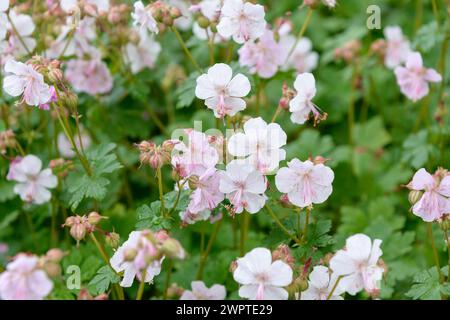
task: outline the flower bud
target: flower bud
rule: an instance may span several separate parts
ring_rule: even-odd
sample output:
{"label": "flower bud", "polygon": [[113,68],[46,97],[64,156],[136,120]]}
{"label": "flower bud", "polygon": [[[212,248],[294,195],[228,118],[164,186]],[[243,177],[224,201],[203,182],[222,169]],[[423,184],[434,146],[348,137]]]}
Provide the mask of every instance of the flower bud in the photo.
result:
{"label": "flower bud", "polygon": [[294,206],[290,201],[287,194],[283,194],[280,198],[279,200],[280,200],[281,205],[285,208],[293,208]]}
{"label": "flower bud", "polygon": [[161,252],[169,258],[173,258],[184,259],[185,255],[185,254],[184,250],[179,242],[175,239],[170,238],[163,242],[161,249]]}
{"label": "flower bud", "polygon": [[230,265],[229,270],[231,273],[235,273],[234,272],[237,268],[238,267],[237,262],[235,259],[234,261],[232,261]]}
{"label": "flower bud", "polygon": [[137,251],[135,249],[129,248],[124,251],[124,260],[127,261],[133,261],[137,255]]}
{"label": "flower bud", "polygon": [[188,178],[188,183],[189,187],[191,190],[195,190],[197,188],[198,180],[199,182],[199,177],[195,175],[193,175]]}
{"label": "flower bud", "polygon": [[172,283],[170,287],[167,290],[167,297],[170,299],[178,298],[181,297],[184,291],[184,289],[183,288],[178,286],[176,283]]}
{"label": "flower bud", "polygon": [[120,243],[120,235],[114,232],[111,232],[107,234],[105,238],[105,241],[107,245],[114,249],[117,249]]}
{"label": "flower bud", "polygon": [[89,224],[94,226],[98,224],[102,219],[107,219],[107,217],[104,217],[99,214],[96,212],[91,212],[88,216],[88,222]]}
{"label": "flower bud", "polygon": [[176,19],[182,16],[182,13],[180,9],[176,7],[171,7],[169,13],[170,11],[170,15],[172,19]]}
{"label": "flower bud", "polygon": [[408,199],[411,205],[413,205],[417,203],[421,198],[423,194],[423,192],[418,190],[411,190],[408,195]]}
{"label": "flower bud", "polygon": [[62,271],[60,266],[58,263],[52,262],[48,262],[46,263],[45,263],[43,268],[50,278],[51,277],[56,277],[60,276]]}
{"label": "flower bud", "polygon": [[294,266],[294,259],[292,255],[288,246],[284,244],[280,244],[272,253],[272,259],[275,260],[280,260],[284,262],[293,268]]}
{"label": "flower bud", "polygon": [[48,251],[45,256],[46,259],[53,262],[60,262],[66,254],[60,249],[56,248],[53,248]]}
{"label": "flower bud", "polygon": [[86,227],[81,223],[75,223],[70,229],[70,233],[73,238],[78,242],[84,238],[86,234]]}
{"label": "flower bud", "polygon": [[68,91],[63,94],[61,98],[62,102],[69,110],[73,110],[77,108],[78,103],[78,99],[77,95],[72,92]]}
{"label": "flower bud", "polygon": [[205,29],[209,27],[210,23],[209,19],[203,16],[200,16],[197,20],[198,25],[202,28]]}
{"label": "flower bud", "polygon": [[66,217],[65,224],[64,222],[63,226],[72,227],[75,223],[77,220],[75,216],[71,216],[67,218]]}
{"label": "flower bud", "polygon": [[86,288],[82,288],[79,292],[77,298],[77,300],[93,300],[93,297]]}

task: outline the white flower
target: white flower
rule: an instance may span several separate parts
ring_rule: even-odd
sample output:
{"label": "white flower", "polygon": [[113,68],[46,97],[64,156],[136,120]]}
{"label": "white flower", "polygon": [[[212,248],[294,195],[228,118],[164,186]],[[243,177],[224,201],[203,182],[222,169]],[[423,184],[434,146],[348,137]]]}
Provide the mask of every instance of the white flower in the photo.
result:
{"label": "white flower", "polygon": [[0,2],[0,40],[2,40],[5,38],[7,30],[8,21],[7,16],[4,12],[5,12],[8,10],[9,6],[9,0],[3,0],[1,1]]}
{"label": "white flower", "polygon": [[290,202],[295,205],[304,208],[314,203],[317,204],[323,203],[332,193],[332,183],[334,179],[334,173],[330,168],[322,164],[315,164],[308,160],[303,162],[296,158],[288,162],[288,167],[281,168],[277,173],[275,179],[275,183],[278,190],[283,193],[286,193]]}
{"label": "white flower", "polygon": [[228,150],[231,155],[239,157],[247,157],[248,155],[247,161],[263,174],[267,174],[277,169],[280,161],[285,159],[286,153],[281,147],[286,145],[287,135],[278,124],[274,123],[267,124],[260,116],[259,118],[247,120],[243,125],[244,133],[238,133],[232,136],[228,142]]}
{"label": "white flower", "polygon": [[270,251],[265,248],[256,248],[237,260],[237,267],[233,274],[235,281],[242,285],[239,290],[239,297],[246,298],[253,300],[286,300],[288,297],[288,293],[283,287],[287,286],[292,282],[293,272],[289,265],[280,260],[272,261],[272,256]]}
{"label": "white flower", "polygon": [[17,183],[14,188],[14,193],[18,194],[23,201],[30,202],[36,204],[42,204],[49,201],[51,198],[51,194],[49,190],[56,187],[58,182],[57,178],[52,173],[51,169],[48,168],[41,171],[42,167],[42,163],[40,159],[33,155],[26,155],[23,159],[19,159],[11,163],[7,179],[16,181]]}
{"label": "white flower", "polygon": [[192,290],[185,290],[179,300],[224,300],[226,296],[226,290],[223,285],[215,284],[211,288],[207,288],[203,281],[192,281],[191,284]]}
{"label": "white flower", "polygon": [[207,73],[198,77],[195,92],[197,98],[205,100],[205,105],[214,111],[215,116],[218,118],[222,118],[226,115],[233,116],[238,112],[245,109],[247,103],[241,98],[246,96],[250,92],[251,86],[247,77],[239,73],[232,78],[232,71],[231,67],[223,63],[219,63],[209,68]]}
{"label": "white flower", "polygon": [[129,236],[128,240],[126,241],[119,247],[110,260],[111,266],[116,272],[123,272],[123,279],[119,286],[126,287],[130,287],[136,276],[140,281],[145,269],[145,282],[150,283],[156,275],[160,274],[162,260],[155,260],[149,264],[148,261],[153,258],[156,253],[156,249],[147,237],[147,231],[143,230],[144,231],[132,231]]}
{"label": "white flower", "polygon": [[234,41],[240,44],[244,43],[246,41],[256,39],[263,35],[266,26],[264,7],[260,5],[247,2],[244,3],[242,0],[225,0],[221,12],[220,22],[217,26],[218,33],[224,37],[233,37]]}
{"label": "white flower", "polygon": [[128,43],[125,48],[125,61],[130,64],[131,71],[135,74],[147,67],[151,69],[154,68],[157,58],[161,50],[161,45],[150,37],[144,34],[145,35],[141,35],[140,41],[138,45],[132,43]]}
{"label": "white flower", "polygon": [[378,265],[378,261],[383,252],[380,248],[382,240],[376,239],[372,242],[368,236],[363,234],[357,234],[348,238],[344,249],[338,251],[330,261],[330,267],[335,275],[344,277],[340,280],[340,284],[349,294],[354,295],[363,289],[370,293],[376,293],[379,289],[380,281],[381,281],[384,269]]}
{"label": "white flower", "polygon": [[336,285],[336,287],[333,292],[329,299],[330,300],[343,300],[341,294],[345,292],[339,284],[335,285],[338,277],[328,268],[324,266],[315,266],[313,270],[309,276],[308,286],[307,290],[301,293],[301,300],[327,300],[327,299],[334,287]]}
{"label": "white flower", "polygon": [[398,66],[406,62],[408,55],[411,51],[408,39],[407,41],[404,36],[400,27],[398,26],[389,26],[384,28],[383,32],[386,40],[386,52],[384,61],[387,68],[393,69]]}
{"label": "white flower", "polygon": [[[76,156],[76,154],[73,149],[71,144],[64,133],[60,132],[57,137],[57,142],[58,150],[61,156],[67,158],[72,158]],[[82,130],[81,133],[81,141],[84,149],[86,149],[90,146],[91,142],[91,137]],[[79,148],[81,147],[80,140],[78,136],[79,135],[77,135],[74,140],[75,140],[75,145]]]}
{"label": "white flower", "polygon": [[0,299],[5,300],[42,300],[53,290],[53,283],[43,269],[39,269],[39,261],[38,257],[25,254],[22,253],[16,256],[14,260],[7,265],[6,271],[0,274]]}
{"label": "white flower", "polygon": [[51,97],[50,88],[44,81],[43,75],[34,70],[32,66],[9,59],[5,65],[5,72],[10,74],[4,78],[3,88],[5,92],[14,97],[19,96],[23,94],[23,99],[25,103],[31,106],[38,106],[47,103]]}
{"label": "white flower", "polygon": [[316,93],[315,78],[311,73],[303,73],[298,75],[294,83],[294,87],[298,94],[290,101],[289,106],[289,111],[292,112],[291,117],[291,121],[295,123],[302,124],[309,119],[310,113],[313,113],[315,123],[326,118],[326,114],[322,115],[319,108],[315,105],[312,101]]}
{"label": "white flower", "polygon": [[166,3],[172,7],[174,7],[180,10],[181,14],[181,16],[174,20],[174,25],[179,29],[183,31],[185,31],[190,28],[192,20],[192,15],[189,9],[188,1],[182,0],[165,0]]}
{"label": "white flower", "polygon": [[225,173],[223,172],[220,182],[219,190],[227,196],[234,208],[234,212],[241,213],[244,209],[251,214],[259,212],[265,204],[266,200],[264,193],[266,191],[267,185],[264,176],[251,165],[245,164],[241,164],[236,161],[232,161],[227,165]]}
{"label": "white flower", "polygon": [[[99,12],[108,12],[109,8],[109,0],[85,0],[86,3],[95,6]],[[78,0],[61,0],[60,5],[62,10],[68,13],[72,11],[73,10],[77,9],[78,5]]]}
{"label": "white flower", "polygon": [[[291,49],[294,47],[296,40],[295,36],[291,35],[284,35],[280,40],[280,44],[283,49],[283,63],[287,59],[286,63],[283,65],[282,70],[287,70],[291,68],[295,69],[297,73],[311,72],[313,70],[317,67],[319,56],[317,52],[312,51],[312,43],[309,38],[304,37],[300,39],[294,49]],[[290,53],[291,50],[293,50],[291,54]],[[291,55],[288,57],[289,53]]]}
{"label": "white flower", "polygon": [[3,0],[1,1],[0,2],[0,12],[4,12],[8,10],[9,6],[9,0]]}
{"label": "white flower", "polygon": [[158,25],[156,21],[152,15],[149,9],[146,8],[142,2],[143,1],[138,1],[134,3],[134,11],[131,15],[133,19],[133,25],[139,27],[142,34],[147,28],[149,31],[157,34],[159,32]]}
{"label": "white flower", "polygon": [[[8,17],[5,16],[1,18],[2,13],[0,13],[0,29],[11,32],[7,41],[2,41],[2,47],[3,54],[8,53],[14,57],[24,55],[28,53],[28,51],[32,52],[36,46],[36,40],[32,36],[35,29],[35,25],[33,21],[31,16],[24,14],[18,14],[14,11],[9,11],[9,16],[17,32],[20,36],[20,40],[15,31],[13,31],[13,25],[7,20],[3,20]],[[6,30],[5,30],[2,23],[6,23]],[[0,36],[0,41],[2,38]]]}

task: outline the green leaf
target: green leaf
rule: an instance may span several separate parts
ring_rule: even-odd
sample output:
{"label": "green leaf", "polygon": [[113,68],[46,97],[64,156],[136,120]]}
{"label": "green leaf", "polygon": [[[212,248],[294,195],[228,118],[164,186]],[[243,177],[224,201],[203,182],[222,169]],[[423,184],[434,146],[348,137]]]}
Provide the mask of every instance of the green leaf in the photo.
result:
{"label": "green leaf", "polygon": [[372,151],[375,151],[384,146],[391,141],[391,137],[385,128],[381,117],[375,117],[363,124],[356,124],[354,127],[354,139],[357,146],[366,148]]}
{"label": "green leaf", "polygon": [[179,109],[187,107],[191,105],[195,98],[195,94],[196,80],[199,75],[199,73],[198,72],[194,72],[176,89],[175,93],[177,97],[177,99],[176,108]]}
{"label": "green leaf", "polygon": [[316,223],[310,223],[308,227],[306,242],[300,246],[296,253],[300,257],[308,258],[312,257],[315,262],[323,256],[323,254],[319,249],[331,245],[335,242],[332,236],[328,234],[330,232],[332,224],[330,220],[320,220]]}
{"label": "green leaf", "polygon": [[[412,298],[415,300],[441,300],[441,294],[446,294],[449,292],[449,288],[448,284],[440,284],[439,279],[439,275],[435,266],[427,270],[422,271],[415,275],[413,281],[414,283],[411,288],[405,295]],[[447,266],[441,269],[442,273],[446,274],[449,266]]]}
{"label": "green leaf", "polygon": [[414,48],[419,49],[424,52],[428,52],[438,44],[443,41],[445,37],[443,32],[440,32],[439,27],[436,21],[433,21],[429,23],[424,25],[418,30],[415,38],[413,44]]}
{"label": "green leaf", "polygon": [[140,206],[137,210],[137,217],[138,221],[135,227],[139,230],[146,229],[157,231],[163,229],[172,229],[172,224],[170,220],[162,217],[161,212],[161,204],[159,200],[153,202],[150,206],[146,205]]}
{"label": "green leaf", "polygon": [[[189,203],[190,199],[190,197],[189,199],[190,194],[189,190],[182,189],[179,198],[176,208],[174,208],[174,211],[178,212],[180,211],[184,211],[187,207]],[[178,193],[179,192],[175,190],[164,194],[164,200],[165,206],[167,210],[171,210],[174,206],[177,198]]]}
{"label": "green leaf", "polygon": [[428,133],[425,129],[413,134],[409,135],[409,137],[404,141],[403,146],[404,151],[402,161],[406,162],[416,169],[418,169],[424,166],[432,155],[437,153],[437,148],[428,142]]}
{"label": "green leaf", "polygon": [[97,295],[101,294],[107,291],[111,284],[119,283],[120,278],[114,271],[110,266],[103,266],[98,270],[96,275],[89,283],[89,290],[92,294]]}
{"label": "green leaf", "polygon": [[14,183],[7,181],[0,181],[0,202],[5,202],[5,201],[13,199],[16,195],[13,190],[14,188]]}

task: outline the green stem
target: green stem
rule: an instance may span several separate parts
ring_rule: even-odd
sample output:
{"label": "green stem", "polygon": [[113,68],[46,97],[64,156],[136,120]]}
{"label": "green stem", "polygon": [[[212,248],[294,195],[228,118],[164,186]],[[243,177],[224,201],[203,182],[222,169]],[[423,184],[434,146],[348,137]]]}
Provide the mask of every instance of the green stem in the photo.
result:
{"label": "green stem", "polygon": [[272,118],[271,123],[274,123],[281,112],[282,110],[281,106],[278,106]]}
{"label": "green stem", "polygon": [[165,286],[163,295],[163,299],[166,300],[167,298],[168,290],[170,283],[173,267],[173,262],[170,258],[168,262],[169,263],[168,267],[168,271],[165,282]]}
{"label": "green stem", "polygon": [[202,254],[202,255],[198,271],[196,277],[196,279],[201,280],[203,276],[204,268],[205,267],[208,256],[212,248],[212,246],[216,238],[223,220],[223,218],[218,221],[217,222],[212,234],[211,235],[208,242],[206,249]]}
{"label": "green stem", "polygon": [[137,293],[136,300],[141,300],[143,295],[145,284],[146,271],[145,269],[142,273],[141,280]]}
{"label": "green stem", "polygon": [[332,289],[328,295],[326,299],[326,300],[330,300],[339,283],[342,278],[342,276],[339,276],[336,280],[336,281]]}
{"label": "green stem", "polygon": [[439,282],[442,283],[445,281],[444,275],[442,273],[440,265],[439,258],[434,239],[432,227],[432,223],[428,223],[427,226],[427,233],[432,249],[434,261],[439,275]]}
{"label": "green stem", "polygon": [[302,240],[306,241],[307,239],[307,235],[309,223],[310,214],[311,210],[308,208],[307,207],[306,213],[304,229],[303,231]]}
{"label": "green stem", "polygon": [[24,41],[22,37],[18,31],[9,14],[7,14],[7,17],[10,24],[13,30],[13,31],[17,37],[18,37],[19,41],[22,45],[26,51],[28,55],[31,55],[31,52]]}
{"label": "green stem", "polygon": [[280,228],[290,239],[294,241],[298,244],[300,244],[300,242],[298,238],[291,234],[289,230],[283,225],[279,219],[275,214],[271,208],[267,205],[265,207],[267,211],[271,216],[276,223]]}
{"label": "green stem", "polygon": [[293,46],[290,50],[288,55],[285,61],[286,64],[287,62],[295,50],[300,40],[304,34],[310,21],[313,12],[313,8],[312,10],[310,6],[308,9],[308,11],[305,20],[296,38],[296,40]]}
{"label": "green stem", "polygon": [[184,41],[178,31],[175,27],[171,27],[171,29],[174,33],[176,35],[177,39],[182,47],[186,55],[196,69],[201,73],[203,73],[202,69],[200,67],[196,61],[193,57],[191,53],[187,47]]}
{"label": "green stem", "polygon": [[164,193],[162,181],[162,171],[160,165],[157,169],[157,176],[158,184],[159,194],[161,205],[161,211],[163,216],[166,217],[164,199]]}

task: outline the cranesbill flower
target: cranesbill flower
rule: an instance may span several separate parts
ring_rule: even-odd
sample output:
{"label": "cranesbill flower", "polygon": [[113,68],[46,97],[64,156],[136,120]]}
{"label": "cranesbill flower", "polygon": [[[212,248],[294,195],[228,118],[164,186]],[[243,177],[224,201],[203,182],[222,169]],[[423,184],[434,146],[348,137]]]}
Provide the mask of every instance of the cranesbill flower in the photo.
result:
{"label": "cranesbill flower", "polygon": [[384,62],[387,68],[392,69],[404,63],[408,55],[411,51],[410,47],[409,42],[404,36],[400,27],[398,26],[389,26],[384,28],[384,34],[386,41],[386,48]]}
{"label": "cranesbill flower", "polygon": [[273,32],[270,30],[266,30],[264,34],[257,40],[247,42],[238,50],[239,56],[239,62],[241,66],[247,66],[252,74],[257,74],[263,78],[271,78],[278,71],[278,67],[284,62],[285,58],[282,53],[282,47],[275,41]]}
{"label": "cranesbill flower", "polygon": [[278,124],[274,123],[267,124],[260,116],[246,121],[243,126],[244,132],[231,136],[228,142],[228,150],[231,155],[239,157],[246,157],[247,162],[254,166],[257,170],[264,174],[270,173],[277,169],[280,161],[285,159],[287,153],[281,147],[286,145],[287,135]]}
{"label": "cranesbill flower", "polygon": [[130,66],[132,73],[136,74],[145,68],[149,68],[150,69],[154,68],[156,61],[161,50],[161,45],[156,41],[147,35],[142,33],[139,44],[128,43],[125,48],[125,54],[124,56],[125,60]]}
{"label": "cranesbill flower", "polygon": [[214,111],[214,115],[218,118],[222,118],[226,115],[233,116],[238,112],[244,110],[246,106],[246,102],[242,98],[246,96],[250,91],[251,87],[250,83],[247,77],[240,73],[232,77],[232,71],[231,67],[223,63],[219,63],[209,68],[207,73],[202,75],[197,78],[197,83],[195,91],[196,97],[205,101],[205,105]]}
{"label": "cranesbill flower", "polygon": [[138,1],[134,3],[134,11],[131,15],[133,19],[133,25],[140,29],[141,33],[147,30],[153,33],[159,33],[158,25],[149,8],[146,8],[142,2],[143,1]]}
{"label": "cranesbill flower", "polygon": [[419,100],[429,94],[429,87],[428,82],[440,82],[442,79],[441,75],[434,69],[424,67],[422,57],[419,52],[413,52],[408,54],[405,67],[401,66],[396,67],[394,71],[397,79],[398,84],[402,93],[414,102]]}
{"label": "cranesbill flower", "polygon": [[320,110],[312,101],[316,93],[315,79],[312,73],[303,73],[298,75],[294,83],[294,87],[298,94],[290,101],[289,106],[289,111],[292,112],[291,117],[292,122],[299,124],[302,124],[309,119],[311,112],[313,115],[315,124],[320,121],[326,119],[327,115],[326,112],[322,114]]}
{"label": "cranesbill flower", "polygon": [[192,290],[185,290],[179,300],[224,300],[226,296],[226,290],[223,285],[215,284],[210,288],[207,288],[203,281],[192,281],[191,286]]}
{"label": "cranesbill flower", "polygon": [[7,28],[8,22],[7,15],[4,13],[8,10],[9,6],[9,0],[5,0],[0,2],[0,40],[3,40],[5,37],[7,32]]}
{"label": "cranesbill flower", "polygon": [[249,40],[256,39],[263,35],[266,25],[264,7],[260,5],[247,2],[244,3],[243,0],[225,0],[221,12],[220,21],[217,27],[218,33],[224,37],[232,37],[235,42],[241,44]]}
{"label": "cranesbill flower", "polygon": [[0,299],[5,300],[42,300],[53,290],[53,284],[52,282],[44,271],[37,266],[39,261],[38,257],[25,254],[20,254],[15,257],[13,261],[8,264],[5,271],[0,274]]}
{"label": "cranesbill flower", "polygon": [[295,44],[297,40],[295,36],[288,34],[281,37],[280,41],[280,45],[283,51],[282,55],[283,59],[283,64],[286,60],[286,63],[282,66],[282,70],[295,69],[297,73],[301,73],[310,72],[316,68],[318,63],[319,56],[317,52],[312,51],[312,43],[309,38],[303,37]]}
{"label": "cranesbill flower", "polygon": [[345,248],[337,252],[330,261],[330,267],[335,275],[342,277],[339,284],[345,291],[352,295],[356,294],[363,289],[370,294],[376,294],[380,288],[380,283],[384,270],[379,264],[379,259],[382,254],[380,247],[382,240],[376,239],[372,242],[368,236],[363,234],[357,234],[347,238]]}
{"label": "cranesbill flower", "polygon": [[49,190],[56,187],[58,182],[57,178],[49,168],[42,170],[42,163],[40,159],[33,155],[28,155],[23,158],[20,158],[12,162],[7,176],[7,180],[13,180],[18,182],[14,188],[14,193],[20,195],[21,199],[24,201],[36,204],[42,204],[49,201],[51,198],[51,194]]}
{"label": "cranesbill flower", "polygon": [[412,181],[408,184],[408,188],[414,191],[422,191],[424,192],[418,201],[413,206],[412,211],[415,215],[421,217],[424,221],[429,222],[435,221],[440,218],[446,213],[450,213],[450,175],[447,175],[441,180],[437,174],[433,175],[429,174],[423,167],[414,174]]}
{"label": "cranesbill flower", "polygon": [[224,200],[224,194],[219,190],[220,178],[220,172],[213,168],[214,167],[206,169],[205,173],[193,180],[196,180],[192,184],[196,186],[190,197],[190,202],[188,206],[188,211],[192,213],[198,213],[205,210],[211,210],[217,207],[218,204]]}
{"label": "cranesbill flower", "polygon": [[[109,0],[84,0],[85,4],[91,5],[95,7],[99,13],[101,13],[108,12],[109,8]],[[72,12],[74,10],[78,7],[78,0],[61,0],[60,5],[62,10],[68,13]]]}
{"label": "cranesbill flower", "polygon": [[220,182],[219,190],[223,193],[225,193],[233,206],[233,211],[236,213],[241,213],[244,209],[248,212],[253,214],[259,212],[265,204],[267,198],[264,193],[267,187],[267,183],[263,175],[251,165],[247,164],[242,164],[232,160],[226,167],[226,171],[222,175]]}
{"label": "cranesbill flower", "polygon": [[96,58],[88,60],[77,59],[68,61],[65,73],[67,79],[77,92],[84,92],[92,95],[109,93],[113,86],[113,80],[108,68],[102,60]]}
{"label": "cranesbill flower", "polygon": [[3,85],[3,90],[10,95],[15,97],[23,95],[22,99],[27,105],[34,106],[38,106],[46,103],[50,100],[51,96],[50,88],[44,81],[43,75],[38,72],[31,66],[11,59],[6,62],[5,67],[5,71],[8,75],[4,78]]}
{"label": "cranesbill flower", "polygon": [[128,240],[124,242],[122,246],[119,247],[110,260],[112,268],[117,272],[124,272],[120,286],[125,287],[130,287],[136,277],[141,281],[144,273],[145,275],[144,282],[149,283],[161,272],[161,265],[163,258],[157,257],[158,252],[156,246],[146,237],[149,236],[149,232],[145,230],[141,231],[132,231],[129,236]]}
{"label": "cranesbill flower", "polygon": [[338,278],[330,269],[324,266],[315,266],[313,270],[309,276],[308,287],[305,291],[301,293],[301,300],[327,300],[334,287],[333,292],[329,299],[330,300],[343,300],[341,294],[345,292],[345,290],[343,290],[341,285],[337,284],[336,288],[334,288],[335,285]]}
{"label": "cranesbill flower", "polygon": [[239,290],[239,297],[246,298],[252,300],[286,300],[288,297],[288,293],[283,287],[287,286],[292,282],[293,272],[290,266],[281,260],[272,261],[272,256],[270,250],[263,248],[256,248],[237,260],[237,267],[233,274],[234,280],[238,282],[241,286]]}
{"label": "cranesbill flower", "polygon": [[334,179],[334,173],[330,168],[321,163],[315,164],[309,160],[303,162],[296,158],[288,162],[288,167],[286,167],[279,169],[275,178],[275,184],[279,191],[287,194],[289,202],[302,208],[315,204],[323,203],[332,194],[332,183]]}

